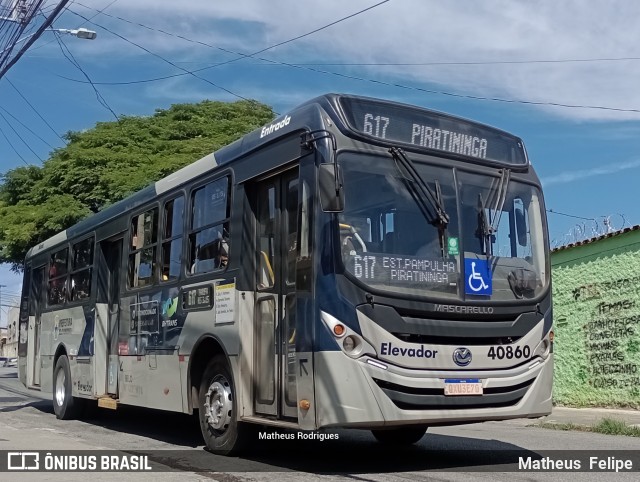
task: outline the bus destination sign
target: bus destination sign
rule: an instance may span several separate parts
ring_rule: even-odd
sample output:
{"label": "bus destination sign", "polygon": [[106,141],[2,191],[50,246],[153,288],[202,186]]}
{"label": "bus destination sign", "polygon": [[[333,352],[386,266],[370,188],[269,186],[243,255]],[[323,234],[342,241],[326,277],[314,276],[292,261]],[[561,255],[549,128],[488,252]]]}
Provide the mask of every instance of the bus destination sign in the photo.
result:
{"label": "bus destination sign", "polygon": [[499,130],[433,111],[396,104],[358,98],[342,97],[341,102],[349,124],[352,129],[360,133],[394,143],[399,143],[436,151],[461,155],[472,158],[514,165],[525,165],[527,161],[523,146],[519,139]]}

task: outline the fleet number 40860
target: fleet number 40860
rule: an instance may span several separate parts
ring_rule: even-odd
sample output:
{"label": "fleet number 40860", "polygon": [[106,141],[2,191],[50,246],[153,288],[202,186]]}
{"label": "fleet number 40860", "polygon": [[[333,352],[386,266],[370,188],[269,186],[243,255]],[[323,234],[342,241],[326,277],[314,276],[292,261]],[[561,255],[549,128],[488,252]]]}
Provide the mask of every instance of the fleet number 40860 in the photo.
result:
{"label": "fleet number 40860", "polygon": [[494,360],[497,359],[501,360],[506,358],[507,359],[511,359],[530,358],[530,347],[527,345],[514,347],[510,345],[503,346],[491,347],[490,346],[487,356]]}

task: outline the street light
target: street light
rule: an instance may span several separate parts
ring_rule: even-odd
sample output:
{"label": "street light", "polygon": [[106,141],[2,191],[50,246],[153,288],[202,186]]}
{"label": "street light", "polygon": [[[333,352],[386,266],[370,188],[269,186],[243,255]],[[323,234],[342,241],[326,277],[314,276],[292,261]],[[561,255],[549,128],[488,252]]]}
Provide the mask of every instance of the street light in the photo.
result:
{"label": "street light", "polygon": [[97,32],[93,31],[83,28],[77,29],[47,29],[48,32],[52,30],[61,33],[69,34],[77,37],[81,39],[94,40],[97,36]]}
{"label": "street light", "polygon": [[[97,32],[83,28],[75,29],[58,29],[48,28],[44,31],[49,31],[67,34],[74,36],[81,39],[94,40],[97,36]],[[29,35],[17,40],[14,44],[0,51],[0,55],[8,50],[12,49],[16,45],[27,40],[37,34],[35,33]]]}

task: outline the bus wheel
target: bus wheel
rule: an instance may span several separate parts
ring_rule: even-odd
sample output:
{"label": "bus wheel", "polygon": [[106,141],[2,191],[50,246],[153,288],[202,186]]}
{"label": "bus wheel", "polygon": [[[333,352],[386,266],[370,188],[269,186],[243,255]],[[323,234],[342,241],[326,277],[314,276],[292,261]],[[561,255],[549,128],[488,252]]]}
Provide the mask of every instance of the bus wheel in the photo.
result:
{"label": "bus wheel", "polygon": [[76,419],[82,410],[84,400],[76,398],[72,396],[72,386],[69,362],[66,355],[62,355],[58,359],[55,366],[53,376],[53,401],[54,411],[57,418],[63,420]]}
{"label": "bus wheel", "polygon": [[385,444],[404,445],[408,445],[416,443],[424,436],[427,430],[427,426],[407,426],[405,427],[401,427],[389,429],[372,430],[372,433],[378,441]]}
{"label": "bus wheel", "polygon": [[236,397],[229,366],[224,356],[217,356],[210,361],[204,372],[199,391],[199,413],[200,425],[204,440],[209,450],[214,453],[222,455],[229,455],[240,450],[242,424],[237,423],[237,408]]}

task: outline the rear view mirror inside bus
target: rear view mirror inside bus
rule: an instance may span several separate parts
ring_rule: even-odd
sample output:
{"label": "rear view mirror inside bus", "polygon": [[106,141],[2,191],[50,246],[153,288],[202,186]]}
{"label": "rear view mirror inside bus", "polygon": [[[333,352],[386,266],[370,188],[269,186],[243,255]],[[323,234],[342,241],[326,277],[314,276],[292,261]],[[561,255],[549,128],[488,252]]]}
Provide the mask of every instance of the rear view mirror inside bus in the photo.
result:
{"label": "rear view mirror inside bus", "polygon": [[515,207],[514,211],[517,235],[518,244],[521,246],[527,246],[527,225],[525,215],[523,208],[519,207]]}
{"label": "rear view mirror inside bus", "polygon": [[326,212],[342,212],[344,209],[344,192],[342,186],[342,173],[339,165],[327,163],[319,165],[319,186],[322,210]]}

